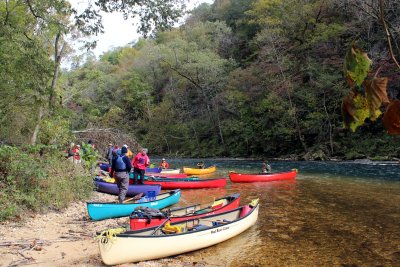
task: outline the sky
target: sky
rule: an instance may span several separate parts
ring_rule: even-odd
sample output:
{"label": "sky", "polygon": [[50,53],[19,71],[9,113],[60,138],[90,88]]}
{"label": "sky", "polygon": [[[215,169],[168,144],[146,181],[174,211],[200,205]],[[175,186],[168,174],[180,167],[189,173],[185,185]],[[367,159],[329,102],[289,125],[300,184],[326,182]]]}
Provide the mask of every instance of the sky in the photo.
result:
{"label": "sky", "polygon": [[[132,19],[124,20],[122,14],[116,13],[105,13],[103,16],[104,33],[93,38],[97,41],[97,47],[93,51],[97,57],[101,55],[105,52],[115,47],[119,47],[124,46],[137,40],[140,36],[137,32],[136,28],[133,24],[134,20]],[[202,3],[208,3],[210,4],[214,2],[214,0],[188,0],[187,6],[188,10],[192,9]],[[75,7],[79,8],[79,5],[84,5],[88,1],[80,0],[70,0],[71,4]]]}

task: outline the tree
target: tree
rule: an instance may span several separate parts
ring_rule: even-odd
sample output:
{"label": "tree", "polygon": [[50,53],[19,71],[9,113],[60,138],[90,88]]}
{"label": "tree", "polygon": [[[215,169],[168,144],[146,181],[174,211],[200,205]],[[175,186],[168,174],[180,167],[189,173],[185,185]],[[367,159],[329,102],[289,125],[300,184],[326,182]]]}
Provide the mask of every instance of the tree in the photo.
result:
{"label": "tree", "polygon": [[75,24],[82,32],[89,34],[97,34],[103,32],[102,17],[100,12],[105,12],[109,13],[114,12],[121,12],[125,18],[132,17],[139,17],[140,23],[138,30],[140,32],[146,37],[155,30],[166,30],[171,28],[176,23],[181,16],[185,8],[184,0],[132,0],[128,1],[120,0],[115,1],[101,0],[95,0],[97,1],[90,2],[80,15],[75,8],[73,11],[75,15]]}

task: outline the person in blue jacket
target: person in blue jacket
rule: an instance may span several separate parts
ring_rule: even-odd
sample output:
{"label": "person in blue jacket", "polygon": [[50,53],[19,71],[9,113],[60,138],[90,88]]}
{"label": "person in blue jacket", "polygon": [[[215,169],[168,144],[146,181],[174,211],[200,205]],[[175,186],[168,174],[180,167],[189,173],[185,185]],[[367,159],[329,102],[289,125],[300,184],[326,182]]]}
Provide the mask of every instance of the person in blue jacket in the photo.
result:
{"label": "person in blue jacket", "polygon": [[116,179],[117,185],[119,189],[119,193],[118,197],[119,203],[123,203],[125,199],[128,190],[129,182],[129,174],[131,170],[132,166],[130,161],[129,159],[125,154],[127,153],[127,149],[126,147],[122,147],[117,153],[117,155],[113,157],[111,167],[111,177],[113,177]]}

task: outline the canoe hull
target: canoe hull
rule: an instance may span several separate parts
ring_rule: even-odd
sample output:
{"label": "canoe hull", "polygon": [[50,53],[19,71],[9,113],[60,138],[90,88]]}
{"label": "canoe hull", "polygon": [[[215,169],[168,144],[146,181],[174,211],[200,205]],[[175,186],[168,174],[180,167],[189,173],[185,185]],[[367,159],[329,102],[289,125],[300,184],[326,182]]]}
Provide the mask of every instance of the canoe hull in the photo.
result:
{"label": "canoe hull", "polygon": [[149,172],[151,173],[146,172],[145,175],[146,176],[153,176],[165,178],[187,178],[188,176],[187,174],[181,173],[176,174],[164,173],[153,173]]}
{"label": "canoe hull", "polygon": [[[188,232],[180,234],[162,235],[146,235],[134,234],[141,230],[127,234],[117,235],[112,241],[102,238],[99,239],[99,245],[101,257],[104,263],[108,265],[112,265],[149,260],[158,259],[197,250],[217,244],[236,236],[248,229],[256,223],[258,216],[259,205],[257,205],[245,216],[229,223],[201,230]],[[204,217],[208,219],[224,218],[224,213],[216,215]],[[229,210],[227,213],[234,212]]]}
{"label": "canoe hull", "polygon": [[[197,215],[193,215],[196,214],[195,209],[201,212],[200,204],[190,206],[183,208],[178,208],[171,211],[172,216],[170,218],[170,222],[173,223],[180,222],[186,220],[199,218],[207,216],[222,213],[234,209],[238,208],[240,203],[240,194],[234,194],[234,195],[214,200],[217,201],[221,199],[231,199],[226,205],[219,207],[221,208],[214,209],[209,212],[199,213]],[[135,230],[158,226],[162,224],[165,220],[165,218],[152,218],[149,220],[146,218],[134,218],[130,217],[130,229]],[[178,214],[184,212],[188,212],[192,211],[193,210],[192,215],[177,216],[175,218],[174,214]]]}
{"label": "canoe hull", "polygon": [[183,172],[189,175],[198,175],[214,173],[216,170],[216,166],[212,166],[204,169],[194,168],[183,167]]}
{"label": "canoe hull", "polygon": [[149,172],[156,173],[160,173],[162,169],[161,167],[154,167],[152,168],[146,168],[145,172],[147,173]]}
{"label": "canoe hull", "polygon": [[[140,193],[146,194],[150,191],[154,191],[157,196],[160,193],[161,187],[159,184],[155,183],[147,185],[129,185],[127,195],[125,196],[130,197],[131,197],[136,195]],[[117,185],[118,184],[105,182],[100,179],[94,179],[94,184],[97,191],[105,193],[114,195],[118,195],[119,194],[119,190]]]}
{"label": "canoe hull", "polygon": [[106,163],[100,163],[99,166],[100,169],[104,171],[107,171],[108,173],[110,165]]}
{"label": "canoe hull", "polygon": [[180,169],[162,169],[161,172],[161,174],[178,174],[180,173]]}
{"label": "canoe hull", "polygon": [[284,180],[288,180],[295,179],[297,174],[297,170],[293,169],[295,170],[288,172],[273,173],[267,174],[249,174],[235,173],[231,173],[230,172],[229,177],[232,182],[239,183],[261,182],[266,182]]}
{"label": "canoe hull", "polygon": [[216,188],[225,187],[226,185],[226,178],[206,179],[191,180],[179,179],[171,179],[167,178],[165,179],[158,179],[155,181],[145,181],[146,186],[147,185],[153,185],[157,184],[161,185],[162,190],[163,189],[174,189],[178,188],[183,189],[188,189],[211,188]]}
{"label": "canoe hull", "polygon": [[181,190],[175,190],[173,191],[158,195],[155,200],[149,200],[148,198],[144,197],[142,202],[137,201],[137,203],[105,203],[91,202],[87,202],[87,210],[90,218],[95,221],[111,218],[116,218],[120,217],[129,216],[136,207],[143,206],[157,209],[161,209],[177,203],[181,196]]}

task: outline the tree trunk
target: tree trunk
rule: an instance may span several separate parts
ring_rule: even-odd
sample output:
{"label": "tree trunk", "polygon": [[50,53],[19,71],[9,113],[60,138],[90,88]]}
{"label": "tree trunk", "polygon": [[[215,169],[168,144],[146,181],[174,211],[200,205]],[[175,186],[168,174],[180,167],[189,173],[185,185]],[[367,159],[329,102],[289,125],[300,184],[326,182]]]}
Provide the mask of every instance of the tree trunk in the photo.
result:
{"label": "tree trunk", "polygon": [[40,105],[37,119],[37,123],[36,125],[33,133],[31,139],[30,143],[31,145],[35,145],[36,143],[38,134],[40,129],[40,125],[42,118],[44,114],[44,108],[41,106]]}
{"label": "tree trunk", "polygon": [[61,50],[59,50],[60,42],[62,35],[60,31],[56,36],[55,42],[54,45],[55,50],[54,53],[54,68],[52,80],[49,95],[49,108],[50,112],[54,110],[55,104],[55,91],[57,80],[58,78],[61,61],[65,48],[65,41],[62,45]]}
{"label": "tree trunk", "polygon": [[215,97],[213,100],[215,108],[216,116],[219,132],[220,139],[222,144],[224,148],[225,153],[226,151],[226,150],[223,134],[222,130],[221,123],[220,119],[218,106],[215,100]]}
{"label": "tree trunk", "polygon": [[326,92],[324,92],[323,102],[324,108],[325,113],[327,117],[329,130],[329,138],[330,150],[332,156],[334,152],[333,142],[332,131],[333,127],[331,121],[326,105]]}
{"label": "tree trunk", "polygon": [[168,141],[165,135],[163,135],[163,138],[167,146],[168,154],[170,154],[171,153]]}

